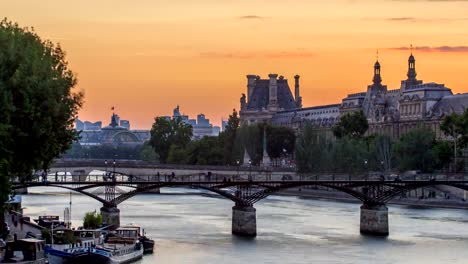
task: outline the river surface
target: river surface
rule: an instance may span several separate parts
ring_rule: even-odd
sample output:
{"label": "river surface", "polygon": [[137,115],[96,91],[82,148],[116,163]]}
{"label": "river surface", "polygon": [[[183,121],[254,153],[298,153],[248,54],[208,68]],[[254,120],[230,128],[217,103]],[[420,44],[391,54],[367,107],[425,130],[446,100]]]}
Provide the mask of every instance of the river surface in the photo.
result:
{"label": "river surface", "polygon": [[[376,238],[359,235],[359,204],[305,199],[289,196],[272,196],[256,204],[258,236],[254,239],[244,239],[231,236],[231,214],[232,202],[215,195],[190,189],[162,189],[163,195],[147,194],[134,197],[120,205],[122,224],[136,224],[144,228],[149,236],[156,241],[155,254],[146,256],[138,264],[163,263],[250,263],[378,263],[468,263],[468,214],[467,210],[447,209],[426,209],[389,205],[390,236],[386,238]],[[26,214],[33,216],[52,214],[63,216],[64,209],[69,203],[69,194],[56,188],[29,188],[30,194],[22,196]],[[74,226],[79,226],[86,211],[100,210],[101,204],[86,196],[76,194],[72,196],[72,220]]]}

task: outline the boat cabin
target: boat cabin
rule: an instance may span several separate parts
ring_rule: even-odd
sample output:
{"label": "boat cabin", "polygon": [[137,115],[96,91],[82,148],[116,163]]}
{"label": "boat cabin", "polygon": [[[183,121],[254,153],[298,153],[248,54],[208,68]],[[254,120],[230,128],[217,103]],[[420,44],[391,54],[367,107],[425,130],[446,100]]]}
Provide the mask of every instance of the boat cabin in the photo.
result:
{"label": "boat cabin", "polygon": [[44,240],[41,240],[29,238],[27,239],[22,239],[14,241],[7,242],[5,255],[3,263],[13,263],[30,261],[34,263],[34,261],[41,260],[45,259],[44,246],[45,243]]}

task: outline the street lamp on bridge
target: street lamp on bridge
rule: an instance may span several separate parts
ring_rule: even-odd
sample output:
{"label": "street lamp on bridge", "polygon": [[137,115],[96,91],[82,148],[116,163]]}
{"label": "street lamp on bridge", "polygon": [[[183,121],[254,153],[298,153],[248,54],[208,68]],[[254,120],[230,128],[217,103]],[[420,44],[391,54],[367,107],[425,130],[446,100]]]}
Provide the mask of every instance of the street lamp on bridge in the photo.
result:
{"label": "street lamp on bridge", "polygon": [[113,181],[116,181],[115,169],[116,165],[116,161],[114,158],[113,163]]}
{"label": "street lamp on bridge", "polygon": [[104,163],[105,163],[105,172],[104,179],[106,179],[108,175],[107,167],[108,163],[107,158]]}
{"label": "street lamp on bridge", "polygon": [[252,181],[251,171],[252,161],[253,160],[249,160],[249,178],[248,176],[249,179],[247,180]]}
{"label": "street lamp on bridge", "polygon": [[366,159],[364,159],[365,174],[365,176],[366,181],[368,181],[368,169],[367,171],[368,160]]}

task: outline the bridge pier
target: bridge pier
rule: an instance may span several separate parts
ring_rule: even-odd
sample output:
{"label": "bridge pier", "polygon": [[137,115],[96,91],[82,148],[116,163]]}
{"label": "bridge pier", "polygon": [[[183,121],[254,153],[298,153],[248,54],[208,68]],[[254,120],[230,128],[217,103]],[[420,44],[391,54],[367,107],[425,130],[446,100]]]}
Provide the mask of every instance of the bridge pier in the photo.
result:
{"label": "bridge pier", "polygon": [[103,225],[107,226],[111,226],[110,227],[109,229],[114,230],[120,227],[120,210],[116,207],[108,207],[104,206],[100,208],[100,209],[103,221]]}
{"label": "bridge pier", "polygon": [[360,230],[361,234],[373,235],[380,236],[389,236],[388,212],[388,208],[384,204],[378,205],[374,205],[364,204],[361,206],[360,219]]}
{"label": "bridge pier", "polygon": [[239,206],[237,205],[232,207],[232,234],[245,237],[255,237],[257,233],[256,232],[256,209],[252,206]]}

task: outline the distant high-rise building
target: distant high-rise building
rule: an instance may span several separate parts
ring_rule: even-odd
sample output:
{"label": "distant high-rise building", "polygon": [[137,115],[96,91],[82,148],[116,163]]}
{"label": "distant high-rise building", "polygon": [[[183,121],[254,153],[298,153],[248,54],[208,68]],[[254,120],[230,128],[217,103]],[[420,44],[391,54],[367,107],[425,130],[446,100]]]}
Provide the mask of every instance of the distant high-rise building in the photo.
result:
{"label": "distant high-rise building", "polygon": [[206,118],[204,114],[201,114],[197,115],[197,119],[190,119],[188,115],[185,115],[181,114],[179,105],[177,105],[173,110],[173,114],[172,118],[181,118],[183,122],[192,126],[193,138],[196,139],[202,138],[204,136],[209,136],[218,135],[219,133],[219,126],[218,129],[214,128],[212,124],[210,124],[210,120]]}
{"label": "distant high-rise building", "polygon": [[221,121],[221,131],[225,131],[228,124],[228,121],[223,119]]}
{"label": "distant high-rise building", "polygon": [[80,121],[78,117],[75,121],[75,128],[77,131],[81,131],[84,130],[84,124],[81,120]]}
{"label": "distant high-rise building", "polygon": [[206,119],[204,114],[201,114],[197,115],[197,125],[200,126],[210,126],[209,119]]}

